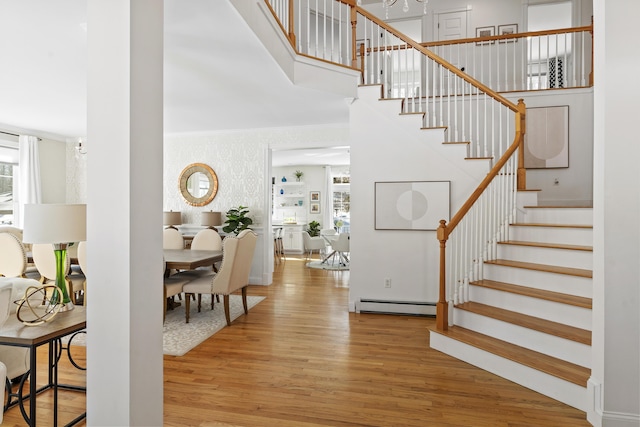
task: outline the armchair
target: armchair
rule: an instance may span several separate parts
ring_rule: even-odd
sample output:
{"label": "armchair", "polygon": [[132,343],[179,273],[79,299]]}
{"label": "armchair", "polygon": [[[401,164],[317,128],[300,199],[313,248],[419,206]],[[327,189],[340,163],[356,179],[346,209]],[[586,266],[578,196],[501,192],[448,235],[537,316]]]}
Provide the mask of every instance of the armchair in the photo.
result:
{"label": "armchair", "polygon": [[201,296],[204,292],[212,296],[211,302],[213,310],[214,295],[223,295],[226,320],[228,327],[231,323],[229,309],[229,297],[231,293],[241,289],[244,311],[246,315],[248,311],[246,297],[246,291],[254,252],[258,236],[251,230],[247,229],[239,233],[237,237],[226,237],[223,242],[223,257],[219,271],[215,274],[199,277],[183,286],[185,296],[186,322],[189,323],[190,307],[190,297],[194,294],[198,294],[198,312],[201,312]]}

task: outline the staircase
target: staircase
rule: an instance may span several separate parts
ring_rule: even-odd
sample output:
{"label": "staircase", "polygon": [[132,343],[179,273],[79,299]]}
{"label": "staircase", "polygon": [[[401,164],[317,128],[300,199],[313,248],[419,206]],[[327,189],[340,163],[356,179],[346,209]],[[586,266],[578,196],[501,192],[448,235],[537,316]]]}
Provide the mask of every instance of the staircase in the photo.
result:
{"label": "staircase", "polygon": [[485,262],[483,268],[483,280],[470,283],[470,301],[453,308],[453,325],[446,331],[431,330],[431,347],[439,350],[581,410],[587,411],[587,381],[590,375],[591,347],[592,246],[592,209],[583,207],[544,207],[532,205],[521,208],[516,222],[509,227],[509,240],[499,243],[497,259]]}

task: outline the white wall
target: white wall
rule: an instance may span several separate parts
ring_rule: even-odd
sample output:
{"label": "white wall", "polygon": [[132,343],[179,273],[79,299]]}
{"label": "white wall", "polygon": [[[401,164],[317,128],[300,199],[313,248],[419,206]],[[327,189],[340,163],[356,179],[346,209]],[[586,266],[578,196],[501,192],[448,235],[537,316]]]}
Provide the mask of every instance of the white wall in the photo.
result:
{"label": "white wall", "polygon": [[[583,89],[533,92],[506,94],[507,98],[515,103],[519,98],[523,98],[527,108],[555,106],[569,106],[569,168],[541,169],[527,169],[527,188],[543,190],[539,193],[539,204],[591,205],[593,198],[593,88]],[[554,185],[556,177],[559,183]]]}
{"label": "white wall", "polygon": [[[401,301],[426,302],[436,302],[438,298],[438,276],[439,244],[434,231],[375,230],[374,213],[374,182],[393,181],[451,181],[451,213],[455,212],[488,171],[488,162],[475,160],[465,162],[465,147],[443,145],[443,130],[420,130],[421,125],[419,116],[398,116],[400,104],[389,101],[377,101],[377,96],[364,96],[361,88],[360,98],[351,105],[351,253],[349,305],[352,311],[361,298]],[[391,288],[384,288],[384,278],[391,278]]]}
{"label": "white wall", "polygon": [[640,282],[640,228],[638,220],[640,216],[640,171],[638,164],[640,149],[633,136],[637,127],[636,100],[638,89],[629,83],[636,81],[640,57],[629,52],[629,29],[635,27],[640,10],[640,3],[596,0],[595,26],[598,30],[595,43],[594,134],[595,141],[594,170],[594,293],[593,302],[594,322],[592,335],[593,347],[592,375],[589,381],[590,401],[593,405],[588,412],[588,419],[594,426],[623,427],[640,425]]}

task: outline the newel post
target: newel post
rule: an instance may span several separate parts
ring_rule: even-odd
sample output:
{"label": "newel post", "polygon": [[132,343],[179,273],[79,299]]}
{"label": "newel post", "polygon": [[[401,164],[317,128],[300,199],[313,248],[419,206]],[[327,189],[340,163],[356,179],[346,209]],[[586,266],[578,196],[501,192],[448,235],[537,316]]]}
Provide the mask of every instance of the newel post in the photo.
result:
{"label": "newel post", "polygon": [[526,106],[523,99],[519,99],[517,107],[518,111],[516,114],[516,134],[520,133],[520,139],[518,149],[518,158],[517,181],[517,190],[526,190],[526,170],[524,164],[524,136],[526,132]]}
{"label": "newel post", "polygon": [[448,329],[448,303],[446,300],[446,245],[447,238],[446,227],[446,220],[440,220],[440,225],[437,230],[437,237],[440,243],[440,251],[439,294],[439,298],[436,307],[436,326],[438,330],[444,331]]}

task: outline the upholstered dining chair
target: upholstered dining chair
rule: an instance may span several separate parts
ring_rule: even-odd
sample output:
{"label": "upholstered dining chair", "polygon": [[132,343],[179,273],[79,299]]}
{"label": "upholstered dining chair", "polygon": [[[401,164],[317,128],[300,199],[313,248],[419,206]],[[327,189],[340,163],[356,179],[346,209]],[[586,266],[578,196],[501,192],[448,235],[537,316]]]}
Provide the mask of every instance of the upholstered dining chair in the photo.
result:
{"label": "upholstered dining chair", "polygon": [[[194,237],[191,244],[191,250],[222,250],[222,238],[216,230],[209,228],[199,231]],[[203,267],[195,271],[200,271],[204,269],[204,271],[210,270]],[[217,266],[213,265],[213,271],[218,271]]]}
{"label": "upholstered dining chair", "polygon": [[185,247],[184,243],[184,239],[180,231],[174,228],[167,228],[163,230],[163,249],[184,249]]}
{"label": "upholstered dining chair", "polygon": [[189,322],[191,295],[198,294],[198,312],[201,312],[201,294],[211,294],[211,304],[213,310],[214,295],[223,295],[223,299],[226,321],[228,326],[230,325],[229,298],[231,293],[241,289],[244,312],[248,314],[246,291],[257,239],[257,235],[252,230],[246,229],[239,233],[237,237],[226,237],[223,242],[223,257],[219,271],[213,274],[196,278],[183,286],[185,297],[186,323]]}
{"label": "upholstered dining chair", "polygon": [[[163,311],[163,324],[166,317],[167,306],[173,302],[168,299],[178,295],[182,294],[184,285],[190,282],[193,278],[193,276],[187,276],[182,273],[178,273],[164,278]],[[167,270],[166,269],[166,262],[163,267],[163,271]]]}
{"label": "upholstered dining chair", "polygon": [[317,250],[320,253],[326,249],[327,243],[324,238],[319,236],[311,237],[308,232],[304,231],[302,233],[304,248],[306,256],[307,262],[312,255],[313,251]]}
{"label": "upholstered dining chair", "polygon": [[[25,374],[29,371],[30,364],[29,359],[30,352],[28,348],[0,345],[0,380],[4,384],[5,397],[2,402],[3,407],[0,410],[0,422],[2,419],[2,414],[12,400],[17,397],[17,393],[12,393],[11,381],[15,379],[19,379],[23,385],[26,378]],[[13,302],[22,297],[27,287],[32,286],[38,286],[39,282],[33,279],[23,278],[0,278],[0,328],[4,324],[10,315],[14,315],[17,307]],[[6,392],[10,394],[9,398],[6,397]]]}
{"label": "upholstered dining chair", "polygon": [[19,239],[15,234],[7,232],[0,232],[0,276],[11,277],[23,277],[27,268],[27,256],[24,247]]}

